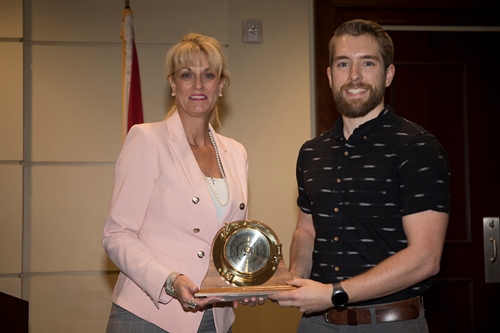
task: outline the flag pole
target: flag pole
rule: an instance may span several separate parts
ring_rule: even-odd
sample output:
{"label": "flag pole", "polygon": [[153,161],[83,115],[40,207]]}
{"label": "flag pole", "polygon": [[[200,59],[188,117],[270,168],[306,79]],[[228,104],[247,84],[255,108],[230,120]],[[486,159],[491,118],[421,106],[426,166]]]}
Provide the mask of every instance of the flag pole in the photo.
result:
{"label": "flag pole", "polygon": [[125,8],[122,15],[122,30],[121,34],[122,42],[122,142],[124,141],[128,131],[133,124],[143,123],[143,116],[141,90],[140,81],[139,66],[135,44],[132,20],[133,15],[130,6],[129,0],[125,0]]}
{"label": "flag pole", "polygon": [[128,91],[126,83],[127,79],[126,78],[126,56],[125,25],[125,20],[126,16],[130,10],[129,0],[125,0],[125,7],[122,14],[122,29],[121,33],[122,45],[122,132],[122,144],[125,138],[127,131],[127,127],[128,95]]}

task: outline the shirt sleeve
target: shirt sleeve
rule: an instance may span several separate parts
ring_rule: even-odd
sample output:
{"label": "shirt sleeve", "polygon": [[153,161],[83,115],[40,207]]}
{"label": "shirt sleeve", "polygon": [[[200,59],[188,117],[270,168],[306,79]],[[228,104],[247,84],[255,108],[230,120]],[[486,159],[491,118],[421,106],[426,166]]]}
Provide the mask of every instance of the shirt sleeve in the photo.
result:
{"label": "shirt sleeve", "polygon": [[414,138],[405,148],[399,169],[400,196],[401,212],[403,216],[429,210],[448,213],[450,212],[450,203],[449,182],[450,174],[449,161],[446,153],[444,149],[434,136],[428,133],[423,133]]}

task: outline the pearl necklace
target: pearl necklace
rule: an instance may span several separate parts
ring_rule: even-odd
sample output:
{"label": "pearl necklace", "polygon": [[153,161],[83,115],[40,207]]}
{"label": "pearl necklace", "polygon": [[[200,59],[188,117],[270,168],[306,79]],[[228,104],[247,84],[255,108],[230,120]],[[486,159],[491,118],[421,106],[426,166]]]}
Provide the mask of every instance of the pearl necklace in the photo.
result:
{"label": "pearl necklace", "polygon": [[209,137],[215,152],[218,167],[223,178],[226,190],[226,200],[223,204],[217,194],[217,192],[211,180],[212,179],[208,177],[202,172],[202,173],[217,202],[220,206],[224,207],[228,204],[229,200],[229,188],[228,184],[222,165],[219,154],[218,149],[216,145],[212,134],[210,130],[209,131]]}

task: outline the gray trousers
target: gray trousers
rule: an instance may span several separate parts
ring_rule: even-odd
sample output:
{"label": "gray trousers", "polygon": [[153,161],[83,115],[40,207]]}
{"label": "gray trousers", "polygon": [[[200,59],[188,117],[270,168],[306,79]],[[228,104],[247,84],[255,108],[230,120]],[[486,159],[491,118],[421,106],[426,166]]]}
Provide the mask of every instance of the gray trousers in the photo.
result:
{"label": "gray trousers", "polygon": [[[106,333],[168,333],[168,332],[145,320],[122,308],[113,303],[107,326]],[[198,330],[198,333],[216,333],[213,316],[213,310],[210,308],[205,310],[203,316],[202,321]],[[231,328],[228,332],[229,333],[233,332]]]}
{"label": "gray trousers", "polygon": [[328,323],[322,315],[310,316],[303,316],[300,321],[298,326],[297,333],[338,333],[336,332],[348,333],[425,333],[429,332],[426,320],[424,314],[424,310],[421,310],[418,318],[411,320],[374,324],[358,325],[354,326],[344,325],[337,325]]}

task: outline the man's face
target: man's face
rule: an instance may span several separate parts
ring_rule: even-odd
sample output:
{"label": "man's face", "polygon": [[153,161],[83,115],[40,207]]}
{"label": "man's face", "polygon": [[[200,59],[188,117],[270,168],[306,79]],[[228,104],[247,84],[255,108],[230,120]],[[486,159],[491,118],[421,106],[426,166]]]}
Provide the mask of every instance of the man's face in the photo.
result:
{"label": "man's face", "polygon": [[385,88],[391,84],[394,73],[394,66],[392,65],[385,71],[383,61],[378,45],[373,37],[365,35],[355,37],[350,35],[344,35],[339,38],[336,43],[332,67],[327,69],[327,73],[338,113],[349,118],[360,118],[365,116],[374,110],[383,108]]}

